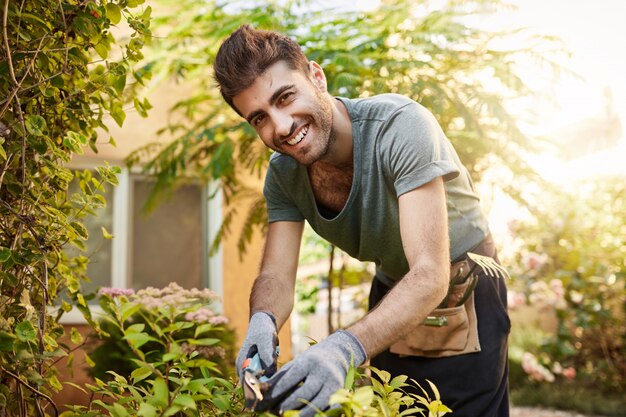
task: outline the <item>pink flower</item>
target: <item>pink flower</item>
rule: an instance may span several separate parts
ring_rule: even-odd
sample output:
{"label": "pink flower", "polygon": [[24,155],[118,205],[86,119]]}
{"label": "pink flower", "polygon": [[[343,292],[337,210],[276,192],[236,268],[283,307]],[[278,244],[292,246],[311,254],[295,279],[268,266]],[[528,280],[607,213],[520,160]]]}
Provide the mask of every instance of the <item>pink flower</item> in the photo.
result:
{"label": "pink flower", "polygon": [[577,375],[576,369],[572,367],[568,367],[568,368],[563,369],[562,374],[564,377],[570,380],[572,380],[576,378],[576,373]]}
{"label": "pink flower", "polygon": [[224,324],[228,323],[228,319],[226,317],[222,316],[215,316],[209,319],[209,323],[216,325]]}
{"label": "pink flower", "polygon": [[538,381],[542,381],[553,382],[555,378],[553,373],[538,362],[535,356],[528,352],[525,352],[523,355],[521,364],[524,372],[528,374],[530,378]]}
{"label": "pink flower", "polygon": [[113,298],[115,298],[121,296],[130,296],[134,294],[134,290],[132,289],[125,289],[109,287],[101,287],[98,291],[98,295],[107,295]]}
{"label": "pink flower", "polygon": [[508,303],[508,307],[513,310],[517,308],[526,304],[526,297],[523,293],[512,290],[509,290],[507,294]]}
{"label": "pink flower", "polygon": [[524,255],[522,259],[522,263],[530,270],[535,271],[540,269],[547,261],[547,256],[544,254],[540,254],[536,252],[531,252]]}
{"label": "pink flower", "polygon": [[199,308],[197,311],[190,312],[185,315],[185,319],[188,321],[194,321],[200,323],[208,322],[210,318],[214,317],[214,313],[210,310],[206,308]]}

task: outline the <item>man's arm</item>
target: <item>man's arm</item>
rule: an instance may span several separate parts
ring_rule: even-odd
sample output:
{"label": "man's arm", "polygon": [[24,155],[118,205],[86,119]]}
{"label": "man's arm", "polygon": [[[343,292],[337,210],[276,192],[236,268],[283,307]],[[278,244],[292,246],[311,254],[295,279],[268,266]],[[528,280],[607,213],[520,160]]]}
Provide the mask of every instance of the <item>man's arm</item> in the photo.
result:
{"label": "man's arm", "polygon": [[255,281],[250,296],[250,315],[258,311],[268,311],[274,315],[278,330],[286,322],[293,308],[294,293],[300,246],[304,222],[274,222],[269,224],[259,275]]}
{"label": "man's arm", "polygon": [[446,197],[442,178],[438,177],[430,182],[399,197],[399,212],[401,236],[404,250],[410,270],[381,301],[377,307],[348,329],[360,340],[369,358],[384,350],[421,322],[444,298],[448,288],[450,263]]}

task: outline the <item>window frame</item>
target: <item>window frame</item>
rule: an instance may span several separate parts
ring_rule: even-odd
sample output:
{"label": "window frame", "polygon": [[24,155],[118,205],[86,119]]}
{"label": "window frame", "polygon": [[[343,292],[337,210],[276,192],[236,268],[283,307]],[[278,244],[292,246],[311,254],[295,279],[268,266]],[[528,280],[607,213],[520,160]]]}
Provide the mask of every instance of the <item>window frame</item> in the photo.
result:
{"label": "window frame", "polygon": [[[113,224],[111,233],[114,237],[111,243],[111,287],[120,288],[128,288],[128,279],[130,267],[130,261],[128,255],[131,235],[129,227],[131,223],[132,209],[132,183],[134,175],[141,178],[142,174],[139,168],[130,170],[126,167],[121,166],[121,173],[117,176],[119,184],[113,188]],[[222,194],[218,180],[207,184],[199,184],[201,189],[201,211],[202,253],[206,255],[202,267],[202,277],[203,285],[216,293],[223,301],[223,275],[222,248],[221,243],[213,254],[209,257],[209,248],[217,235],[222,222]],[[60,324],[86,324],[81,312],[74,308],[69,312],[65,313],[60,320]],[[99,163],[73,163],[68,167],[72,170],[95,170]],[[102,313],[101,307],[97,305],[90,305],[90,309],[95,316]],[[217,313],[223,313],[223,303],[219,301],[214,304]]]}

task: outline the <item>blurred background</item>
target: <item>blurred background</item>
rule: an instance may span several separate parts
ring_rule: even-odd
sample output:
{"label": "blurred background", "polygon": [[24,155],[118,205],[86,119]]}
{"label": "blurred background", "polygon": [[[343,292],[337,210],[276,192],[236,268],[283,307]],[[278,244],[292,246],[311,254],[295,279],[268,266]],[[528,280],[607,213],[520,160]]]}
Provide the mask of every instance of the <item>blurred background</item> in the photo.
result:
{"label": "blurred background", "polygon": [[[98,130],[89,138],[74,133],[87,150],[71,147],[69,192],[81,194],[105,162],[116,166],[117,179],[101,188],[108,205],[93,207],[93,216],[85,218],[85,239],[61,261],[70,284],[58,285],[79,309],[100,312],[95,291],[113,286],[116,291],[180,285],[175,291],[209,288],[222,298],[216,307],[220,325],[229,322],[219,363],[230,364],[248,325],[248,296],[258,267],[267,220],[261,188],[269,155],[252,128],[223,103],[213,79],[212,62],[222,40],[242,24],[284,32],[298,41],[309,58],[323,65],[331,94],[355,98],[390,92],[409,96],[432,111],[475,180],[504,264],[509,271],[511,397],[515,406],[539,406],[605,416],[626,416],[626,133],[626,46],[625,3],[620,0],[462,0],[308,1],[128,0],[124,1],[64,3],[74,20],[70,29],[89,41],[75,60],[89,62],[85,74],[73,73],[74,97],[84,97],[83,113],[94,112],[88,123],[71,117],[71,129]],[[373,265],[360,263],[323,241],[307,228],[302,244],[294,316],[280,333],[283,362],[339,327],[345,327],[364,314]],[[46,113],[38,100],[62,103],[60,88],[68,88],[45,62],[41,76],[30,81],[42,92],[20,91],[23,100],[34,100],[28,131],[38,138],[63,117]],[[120,344],[121,336],[98,351],[88,349],[100,371],[60,375],[58,379],[77,382],[115,370],[124,376],[134,371],[128,346],[113,354],[106,347]],[[80,346],[93,325],[69,305],[58,317]],[[15,156],[24,150],[3,136],[17,133],[17,118],[6,103],[0,130],[3,147],[14,146]],[[16,183],[1,190],[24,199],[17,158],[12,159],[14,173],[3,178]],[[2,265],[10,260],[15,239],[9,226],[2,228]],[[4,351],[11,352],[14,339],[34,344],[34,329],[26,335],[4,336]],[[49,36],[45,20],[24,11],[23,20]],[[16,25],[24,51],[38,51],[37,42]],[[122,71],[114,64],[132,52],[137,62]],[[9,63],[0,62],[1,86],[13,85],[8,76]],[[69,32],[64,16],[54,7],[60,30]],[[45,56],[61,65],[68,58],[50,51]],[[93,361],[76,349],[75,365]],[[28,303],[14,310],[34,320]],[[5,16],[19,16],[14,4],[7,1]],[[78,397],[69,400],[65,389],[60,403],[78,403]],[[106,91],[95,98],[81,91]],[[110,29],[110,34],[96,30],[96,23]],[[18,305],[19,294],[5,298]],[[25,65],[24,53],[15,61]]]}

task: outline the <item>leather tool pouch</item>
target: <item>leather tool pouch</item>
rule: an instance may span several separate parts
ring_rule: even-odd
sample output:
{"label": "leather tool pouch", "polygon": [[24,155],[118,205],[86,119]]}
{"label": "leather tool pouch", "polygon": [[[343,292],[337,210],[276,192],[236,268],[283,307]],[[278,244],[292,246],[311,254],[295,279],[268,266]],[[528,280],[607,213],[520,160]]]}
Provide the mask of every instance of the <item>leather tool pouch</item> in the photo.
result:
{"label": "leather tool pouch", "polygon": [[[481,351],[478,335],[477,321],[474,300],[473,290],[463,305],[436,309],[420,324],[403,338],[390,346],[390,352],[404,356],[445,357]],[[469,280],[462,284],[453,286],[451,290],[449,305],[454,305],[452,300],[461,298],[470,284]]]}
{"label": "leather tool pouch", "polygon": [[[474,275],[457,285],[451,285],[448,296],[444,303],[444,307],[435,309],[427,318],[403,338],[390,346],[390,352],[403,356],[418,356],[436,358],[454,356],[481,351],[479,338],[473,288],[469,288],[473,280],[484,279]],[[495,256],[495,246],[492,238],[490,234],[470,252],[491,258]],[[457,274],[469,273],[473,264],[467,258],[458,262],[453,263],[451,267],[451,282]]]}

